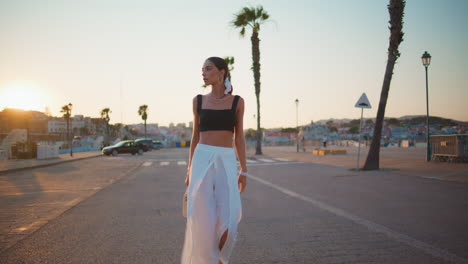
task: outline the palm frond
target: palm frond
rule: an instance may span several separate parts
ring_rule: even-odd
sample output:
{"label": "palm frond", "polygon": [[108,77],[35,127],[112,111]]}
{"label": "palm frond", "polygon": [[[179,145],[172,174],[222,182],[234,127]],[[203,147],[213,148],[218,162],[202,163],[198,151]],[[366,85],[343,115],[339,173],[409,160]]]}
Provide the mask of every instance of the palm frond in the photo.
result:
{"label": "palm frond", "polygon": [[244,38],[246,30],[245,27],[250,26],[254,32],[260,30],[260,24],[267,22],[270,16],[264,9],[263,6],[259,6],[255,7],[243,7],[239,12],[235,14],[235,17],[233,21],[231,21],[231,25],[236,28],[241,28],[240,35]]}
{"label": "palm frond", "polygon": [[61,107],[63,108],[59,111],[62,113],[64,113],[68,111],[68,105],[65,105]]}
{"label": "palm frond", "polygon": [[245,7],[244,10],[244,11],[246,15],[246,19],[250,22],[255,21],[256,17],[256,12],[255,8],[251,7],[249,8]]}
{"label": "palm frond", "polygon": [[241,32],[240,30],[240,34],[243,38],[245,35],[245,27],[242,27]]}
{"label": "palm frond", "polygon": [[110,112],[110,109],[108,108],[104,108],[103,110],[102,108],[100,115],[101,113],[101,118],[106,118]]}
{"label": "palm frond", "polygon": [[102,108],[100,115],[101,113],[101,119],[105,120],[107,122],[111,121],[110,120],[109,114],[111,113],[110,108],[104,108],[103,110]]}
{"label": "palm frond", "polygon": [[64,118],[68,118],[70,117],[70,113],[69,110],[70,110],[68,105],[64,105],[60,111],[62,114],[63,112],[63,116]]}
{"label": "palm frond", "polygon": [[262,17],[263,13],[263,6],[258,6],[255,10],[256,14],[255,17],[258,18]]}
{"label": "palm frond", "polygon": [[139,108],[138,113],[141,117],[142,116],[146,114],[147,112],[148,106],[146,105],[141,105]]}
{"label": "palm frond", "polygon": [[235,18],[232,22],[233,26],[236,27],[241,27],[246,26],[248,22],[245,15],[246,14],[240,13],[236,15],[235,14]]}
{"label": "palm frond", "polygon": [[224,59],[227,65],[228,65],[229,71],[233,71],[234,70],[234,66],[233,66],[235,62],[235,61],[234,57],[230,56],[226,56],[228,57],[224,57]]}

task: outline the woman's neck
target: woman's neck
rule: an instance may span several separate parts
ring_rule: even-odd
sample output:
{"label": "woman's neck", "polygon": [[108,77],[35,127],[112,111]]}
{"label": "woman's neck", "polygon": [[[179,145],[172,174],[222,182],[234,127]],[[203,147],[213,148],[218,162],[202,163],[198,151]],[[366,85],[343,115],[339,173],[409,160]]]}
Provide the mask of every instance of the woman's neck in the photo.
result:
{"label": "woman's neck", "polygon": [[212,85],[211,94],[216,98],[221,98],[225,96],[224,92],[225,88],[223,84],[215,84],[217,85]]}

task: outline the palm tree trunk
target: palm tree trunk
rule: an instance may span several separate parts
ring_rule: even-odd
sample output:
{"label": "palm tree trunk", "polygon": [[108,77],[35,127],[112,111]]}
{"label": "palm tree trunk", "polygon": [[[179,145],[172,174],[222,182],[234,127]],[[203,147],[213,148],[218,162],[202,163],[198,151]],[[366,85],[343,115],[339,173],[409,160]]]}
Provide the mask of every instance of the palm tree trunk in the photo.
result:
{"label": "palm tree trunk", "polygon": [[70,128],[69,124],[70,122],[70,117],[67,117],[67,137],[66,135],[67,145],[68,145],[70,141]]}
{"label": "palm tree trunk", "polygon": [[145,124],[144,122],[145,132],[145,140],[147,137],[147,129],[146,120],[144,120]]}
{"label": "palm tree trunk", "polygon": [[369,152],[365,163],[362,170],[375,170],[379,169],[379,165],[380,145],[383,122],[385,114],[385,110],[395,63],[400,55],[398,48],[403,39],[403,33],[402,31],[405,0],[390,0],[390,4],[388,6],[390,17],[390,36],[388,52],[388,58],[379,104],[376,120],[373,137]]}
{"label": "palm tree trunk", "polygon": [[396,57],[392,55],[389,55],[387,63],[385,75],[380,98],[379,104],[373,136],[372,142],[369,151],[366,161],[364,165],[363,170],[375,170],[379,169],[379,163],[380,145],[383,123],[384,118],[386,105],[388,98],[389,91],[395,63]]}
{"label": "palm tree trunk", "polygon": [[262,132],[260,122],[260,117],[261,119],[260,112],[260,53],[259,44],[258,31],[254,30],[251,37],[252,47],[253,69],[254,76],[255,92],[257,104],[257,129],[256,155],[262,155],[262,150],[261,146],[262,138]]}
{"label": "palm tree trunk", "polygon": [[109,123],[110,122],[106,121],[106,134],[105,143],[107,147],[109,144],[109,143],[110,139],[109,141],[110,136],[109,133],[110,135],[109,130]]}

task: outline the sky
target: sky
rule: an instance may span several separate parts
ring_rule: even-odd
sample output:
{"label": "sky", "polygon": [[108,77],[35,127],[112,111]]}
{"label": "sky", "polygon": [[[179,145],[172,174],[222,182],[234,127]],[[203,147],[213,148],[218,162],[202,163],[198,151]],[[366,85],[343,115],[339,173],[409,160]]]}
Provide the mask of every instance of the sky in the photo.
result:
{"label": "sky", "polygon": [[[262,25],[259,35],[261,56],[261,125],[267,128],[296,126],[296,109],[299,125],[330,118],[360,118],[361,110],[353,106],[365,92],[373,108],[364,110],[364,118],[375,118],[386,66],[389,32],[388,0],[331,0],[327,1],[305,0],[226,1],[214,0],[180,1],[137,0],[133,1],[113,0],[0,0],[0,108],[13,107],[43,111],[47,106],[53,115],[59,116],[62,105],[73,103],[73,113],[99,118],[101,109],[111,108],[111,123],[135,124],[143,122],[137,113],[139,105],[148,104],[148,122],[166,126],[170,123],[187,123],[192,120],[192,100],[198,93],[207,94],[211,88],[202,89],[201,68],[205,59],[212,56],[233,56],[236,60],[231,74],[234,93],[242,96],[246,102],[244,128],[256,128],[256,104],[251,54],[250,29],[244,38],[240,37],[239,30],[231,27],[230,22],[242,7],[262,5],[270,15],[270,21]],[[405,34],[400,47],[401,56],[395,66],[385,116],[426,115],[426,95],[425,70],[420,57],[427,50],[433,58],[428,69],[430,115],[468,121],[468,34],[465,27],[468,23],[468,0],[409,0],[406,5],[403,30]]]}

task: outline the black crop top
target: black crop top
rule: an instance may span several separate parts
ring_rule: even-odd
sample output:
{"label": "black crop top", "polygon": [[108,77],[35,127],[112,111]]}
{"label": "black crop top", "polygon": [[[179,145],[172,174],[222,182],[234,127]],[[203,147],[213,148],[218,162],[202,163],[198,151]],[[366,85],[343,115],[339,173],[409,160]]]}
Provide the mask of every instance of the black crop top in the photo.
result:
{"label": "black crop top", "polygon": [[202,133],[203,131],[218,130],[226,130],[234,132],[234,128],[236,123],[236,110],[239,97],[238,95],[235,96],[233,102],[231,109],[216,110],[214,109],[201,109],[202,103],[202,95],[197,95],[197,111],[199,115],[200,119],[199,129]]}

